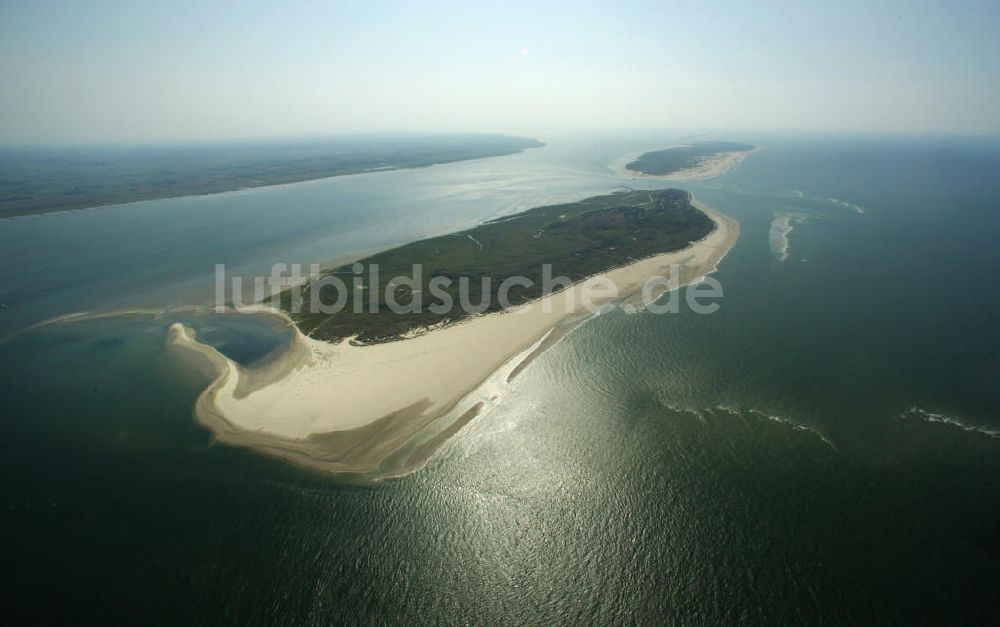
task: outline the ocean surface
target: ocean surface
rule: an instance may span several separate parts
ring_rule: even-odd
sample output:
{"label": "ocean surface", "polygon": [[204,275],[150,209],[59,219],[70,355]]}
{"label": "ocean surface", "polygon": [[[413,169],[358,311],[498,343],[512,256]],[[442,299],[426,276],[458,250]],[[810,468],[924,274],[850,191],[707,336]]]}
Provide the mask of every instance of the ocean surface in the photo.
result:
{"label": "ocean surface", "polygon": [[[166,328],[181,319],[226,354],[249,365],[283,349],[289,333],[260,317],[207,315],[173,308],[212,301],[215,263],[238,275],[264,274],[272,263],[317,263],[468,226],[541,204],[572,200],[626,186],[663,187],[664,181],[622,179],[611,166],[624,155],[685,140],[668,134],[538,135],[548,146],[514,156],[0,221],[0,374],[5,618],[232,624],[430,623],[975,623],[997,616],[1000,577],[1000,266],[1000,139],[727,135],[763,148],[721,178],[673,185],[741,221],[742,236],[715,273],[726,294],[713,315],[610,312],[590,320],[530,364],[489,412],[476,418],[413,475],[376,484],[359,484],[216,444],[192,419],[192,405],[207,381],[165,350]],[[25,329],[60,314],[139,308],[161,310]]]}

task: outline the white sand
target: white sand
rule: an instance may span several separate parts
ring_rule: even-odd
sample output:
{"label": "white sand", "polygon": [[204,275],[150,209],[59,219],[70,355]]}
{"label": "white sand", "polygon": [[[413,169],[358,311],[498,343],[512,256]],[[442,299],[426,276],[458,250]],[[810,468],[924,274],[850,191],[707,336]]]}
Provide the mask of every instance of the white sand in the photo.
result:
{"label": "white sand", "polygon": [[760,149],[718,153],[704,159],[696,166],[664,175],[657,175],[647,174],[627,169],[626,165],[637,159],[642,153],[630,154],[616,162],[615,168],[620,176],[636,178],[652,178],[673,181],[687,181],[702,180],[722,175],[743,161],[746,156]]}
{"label": "white sand", "polygon": [[[559,325],[561,329],[590,315],[581,305],[581,293],[605,277],[617,285],[617,294],[594,300],[600,303],[636,294],[650,277],[665,275],[670,264],[681,265],[681,284],[687,284],[711,272],[739,235],[738,222],[699,205],[718,225],[712,233],[683,250],[648,258],[590,279],[511,312],[485,315],[405,340],[365,346],[326,343],[303,336],[296,327],[293,348],[279,360],[258,372],[249,372],[210,347],[197,342],[192,332],[174,324],[168,342],[182,353],[208,363],[218,378],[202,395],[195,410],[199,420],[226,443],[255,447],[299,462],[341,471],[370,472],[412,435],[446,415],[470,417],[496,396],[505,381],[497,381],[496,372],[514,370],[518,363],[544,347],[543,338]],[[366,435],[361,446],[356,438],[346,438],[342,444],[326,442],[322,455],[316,452],[317,434],[348,433],[381,424],[378,435]],[[330,449],[351,446],[349,463],[343,459],[349,453]]]}

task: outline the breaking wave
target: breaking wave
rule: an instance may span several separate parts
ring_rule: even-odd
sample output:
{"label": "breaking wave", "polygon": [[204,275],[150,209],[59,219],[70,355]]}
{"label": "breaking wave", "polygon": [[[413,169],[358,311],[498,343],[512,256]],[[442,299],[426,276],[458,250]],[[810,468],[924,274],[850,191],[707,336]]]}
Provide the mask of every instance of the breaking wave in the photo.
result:
{"label": "breaking wave", "polygon": [[769,245],[772,253],[776,259],[783,262],[787,260],[790,254],[790,242],[789,237],[795,226],[806,219],[806,215],[795,212],[776,212],[772,221],[769,232]]}
{"label": "breaking wave", "polygon": [[1000,429],[992,429],[977,425],[973,425],[954,417],[943,414],[931,412],[915,406],[900,414],[900,418],[905,419],[918,419],[926,422],[947,425],[958,428],[964,431],[990,437],[996,439],[1000,439]]}
{"label": "breaking wave", "polygon": [[786,190],[797,199],[819,201],[833,204],[843,208],[852,210],[859,215],[864,215],[866,211],[864,207],[858,204],[847,201],[839,198],[820,196],[813,196],[797,189]]}
{"label": "breaking wave", "polygon": [[752,408],[745,409],[724,405],[717,405],[713,407],[700,409],[663,403],[665,408],[676,414],[692,416],[701,422],[707,424],[712,417],[723,415],[731,418],[748,419],[776,423],[797,431],[807,433],[816,438],[835,452],[839,450],[830,438],[817,429],[800,423],[787,417]]}
{"label": "breaking wave", "polygon": [[865,213],[865,209],[859,205],[850,202],[835,198],[825,198],[825,200],[829,202],[854,211],[861,216]]}

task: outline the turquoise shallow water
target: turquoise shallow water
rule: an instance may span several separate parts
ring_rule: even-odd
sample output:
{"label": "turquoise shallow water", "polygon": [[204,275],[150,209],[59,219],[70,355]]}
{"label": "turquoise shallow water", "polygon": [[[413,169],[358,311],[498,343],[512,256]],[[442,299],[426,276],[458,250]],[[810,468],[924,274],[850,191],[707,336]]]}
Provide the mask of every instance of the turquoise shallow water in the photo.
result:
{"label": "turquoise shallow water", "polygon": [[[215,446],[189,415],[203,381],[162,350],[167,325],[182,318],[232,357],[250,364],[281,348],[286,336],[256,318],[180,315],[92,320],[19,335],[1,346],[5,556],[16,582],[5,590],[7,611],[32,616],[203,622],[695,622],[974,622],[995,612],[1000,550],[1000,335],[996,287],[1000,142],[959,139],[733,137],[766,147],[724,178],[687,185],[702,201],[741,220],[742,237],[716,273],[726,291],[721,310],[711,316],[608,313],[583,325],[530,365],[493,410],[470,423],[417,474],[373,486],[353,485],[238,450]],[[8,327],[90,305],[81,301],[162,304],[196,301],[219,258],[250,269],[278,261],[310,261],[455,227],[553,199],[587,196],[619,184],[606,165],[625,152],[647,148],[648,137],[608,137],[556,139],[535,154],[227,195],[0,223],[7,259],[4,298],[25,306],[8,310]],[[95,271],[89,290],[49,293],[28,271],[33,267],[73,285]],[[783,262],[769,235],[775,215],[797,215]],[[240,228],[199,232],[213,245],[194,251],[176,245],[189,231],[228,221]],[[301,227],[275,233],[275,222],[252,219],[288,206]],[[127,229],[145,243],[108,248]],[[163,231],[176,211],[186,211],[187,227]],[[60,253],[38,247],[50,234]],[[85,259],[74,276],[73,252]],[[133,268],[128,259],[157,260]]]}

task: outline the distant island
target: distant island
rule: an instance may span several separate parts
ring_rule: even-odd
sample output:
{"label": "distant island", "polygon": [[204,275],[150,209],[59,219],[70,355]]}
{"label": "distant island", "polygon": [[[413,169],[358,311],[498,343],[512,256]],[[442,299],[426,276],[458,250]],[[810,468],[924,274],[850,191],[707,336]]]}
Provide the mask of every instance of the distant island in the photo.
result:
{"label": "distant island", "polygon": [[[430,277],[488,276],[500,279],[519,273],[537,278],[541,263],[552,263],[554,272],[572,277],[560,290],[543,295],[533,287],[511,294],[516,306],[469,315],[451,308],[435,314],[401,314],[380,310],[364,314],[307,312],[293,315],[268,307],[250,309],[260,315],[281,317],[293,331],[293,340],[286,352],[252,368],[244,367],[196,338],[194,330],[177,322],[170,327],[167,343],[177,355],[214,378],[196,401],[195,416],[222,443],[245,447],[318,469],[378,479],[404,474],[420,467],[439,446],[497,399],[502,389],[532,358],[595,312],[583,304],[585,294],[601,293],[591,304],[634,303],[647,281],[677,271],[677,285],[686,285],[711,272],[740,235],[737,221],[695,203],[688,192],[675,190],[621,192],[561,205],[539,207],[464,231],[416,242],[362,259],[362,266],[379,263],[382,278],[402,269],[406,275],[417,262],[428,271],[419,284],[401,291],[401,300],[427,288]],[[336,267],[306,285],[307,291],[325,279],[368,280],[353,264]],[[614,293],[599,291],[602,283],[615,285]],[[377,289],[389,287],[381,277]]]}
{"label": "distant island", "polygon": [[[389,310],[383,298],[376,312],[355,313],[355,295],[349,295],[342,311],[331,315],[308,310],[291,316],[303,332],[317,339],[336,341],[350,337],[355,343],[364,344],[393,340],[435,325],[458,322],[470,315],[460,307],[458,280],[467,276],[471,303],[489,302],[482,314],[501,310],[497,289],[507,277],[525,277],[533,283],[531,287],[513,286],[507,296],[516,305],[542,297],[542,264],[551,264],[553,275],[562,275],[577,283],[585,278],[657,254],[680,249],[708,235],[715,226],[711,218],[691,205],[690,193],[677,189],[609,194],[563,205],[540,207],[486,223],[469,230],[407,244],[360,260],[365,269],[376,263],[380,271],[377,285],[366,285],[364,299],[373,290],[383,295],[392,277],[410,274],[414,263],[425,269],[418,288],[397,287],[398,302],[405,306],[414,300],[414,292],[429,294],[429,282],[436,277],[450,278],[450,286],[442,289],[452,298],[452,307],[446,311],[399,314]],[[323,274],[351,278],[353,264],[345,264]],[[290,295],[286,291],[280,307],[290,313]],[[483,279],[489,277],[490,294],[482,294]],[[311,286],[307,286],[303,295],[308,304]]]}
{"label": "distant island", "polygon": [[470,134],[442,135],[362,136],[321,140],[241,142],[187,145],[32,148],[0,148],[0,218],[190,195],[199,195],[367,172],[420,167],[486,157],[507,155],[545,145],[535,139],[504,135]]}
{"label": "distant island", "polygon": [[689,180],[717,176],[737,164],[749,152],[756,148],[751,145],[733,142],[712,141],[688,144],[644,153],[624,167],[629,171],[644,175],[668,178],[675,180]]}

